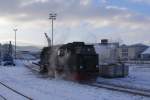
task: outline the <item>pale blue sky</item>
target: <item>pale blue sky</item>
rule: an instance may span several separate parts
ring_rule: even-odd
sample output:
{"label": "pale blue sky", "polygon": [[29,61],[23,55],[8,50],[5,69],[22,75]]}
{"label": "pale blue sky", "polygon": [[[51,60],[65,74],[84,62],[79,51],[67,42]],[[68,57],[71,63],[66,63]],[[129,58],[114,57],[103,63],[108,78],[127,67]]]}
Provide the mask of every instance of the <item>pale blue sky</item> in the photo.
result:
{"label": "pale blue sky", "polygon": [[112,41],[119,41],[122,43],[132,44],[141,42],[142,43],[150,44],[150,38],[149,40],[150,34],[150,0],[0,0],[0,41],[2,42],[12,40],[14,40],[14,35],[13,28],[17,27],[18,29],[17,36],[17,40],[21,43],[26,43],[38,45],[47,45],[47,43],[43,33],[47,32],[50,37],[51,35],[51,24],[48,18],[49,12],[55,12],[58,14],[57,19],[54,23],[54,36],[56,44],[65,43],[73,41],[97,42],[100,42],[100,39],[104,38],[108,38]]}

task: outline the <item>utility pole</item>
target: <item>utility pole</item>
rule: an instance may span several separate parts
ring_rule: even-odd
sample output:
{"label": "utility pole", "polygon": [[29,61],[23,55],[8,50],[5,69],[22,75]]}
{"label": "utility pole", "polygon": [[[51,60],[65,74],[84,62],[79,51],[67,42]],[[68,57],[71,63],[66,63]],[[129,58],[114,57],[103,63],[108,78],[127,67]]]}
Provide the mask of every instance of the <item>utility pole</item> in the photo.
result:
{"label": "utility pole", "polygon": [[49,16],[50,21],[51,19],[52,27],[52,40],[51,44],[52,43],[51,45],[52,47],[54,42],[53,37],[53,21],[57,19],[56,18],[57,14],[55,13],[50,13]]}
{"label": "utility pole", "polygon": [[17,28],[15,29],[13,29],[15,33],[15,60],[16,58],[16,34],[18,30]]}

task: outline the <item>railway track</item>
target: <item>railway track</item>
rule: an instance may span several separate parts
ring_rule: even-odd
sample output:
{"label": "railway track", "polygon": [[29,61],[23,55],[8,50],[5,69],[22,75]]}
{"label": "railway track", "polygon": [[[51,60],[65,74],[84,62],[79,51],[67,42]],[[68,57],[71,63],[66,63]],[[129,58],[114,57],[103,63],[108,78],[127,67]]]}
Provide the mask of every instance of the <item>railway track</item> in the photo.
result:
{"label": "railway track", "polygon": [[[21,93],[7,85],[2,82],[0,82],[0,86],[1,85],[6,88],[18,95],[22,96],[23,98],[29,100],[33,100],[33,99]],[[3,100],[7,100],[4,96],[0,95],[0,96]]]}
{"label": "railway track", "polygon": [[150,91],[137,89],[133,88],[135,89],[126,87],[116,86],[111,84],[99,83],[81,83],[89,86],[97,87],[98,88],[102,88],[110,90],[122,92],[131,94],[136,95],[147,97],[150,97]]}
{"label": "railway track", "polygon": [[37,75],[38,75],[39,78],[49,78],[48,74],[38,74],[40,73],[40,69],[36,67],[40,67],[38,65],[34,64],[29,65],[25,64],[23,65],[30,70]]}
{"label": "railway track", "polygon": [[0,100],[7,100],[4,96],[0,95]]}
{"label": "railway track", "polygon": [[40,69],[35,68],[35,66],[38,67],[36,66],[40,67],[38,65],[31,63],[29,64],[31,65],[23,63],[25,67],[26,67],[31,70],[35,72],[40,72]]}
{"label": "railway track", "polygon": [[24,66],[31,70],[35,72],[40,72],[40,70],[36,68],[31,67],[28,65],[24,64]]}
{"label": "railway track", "polygon": [[[136,95],[148,97],[150,97],[150,91],[146,90],[139,89],[126,87],[127,86],[122,87],[124,86],[119,86],[112,84],[102,83],[98,83],[94,81],[89,81],[91,82],[79,82],[82,84],[95,87],[100,88],[102,88],[110,90],[122,92],[131,94]],[[33,71],[39,72],[37,69],[33,68],[32,69],[29,65],[25,65],[25,66]]]}

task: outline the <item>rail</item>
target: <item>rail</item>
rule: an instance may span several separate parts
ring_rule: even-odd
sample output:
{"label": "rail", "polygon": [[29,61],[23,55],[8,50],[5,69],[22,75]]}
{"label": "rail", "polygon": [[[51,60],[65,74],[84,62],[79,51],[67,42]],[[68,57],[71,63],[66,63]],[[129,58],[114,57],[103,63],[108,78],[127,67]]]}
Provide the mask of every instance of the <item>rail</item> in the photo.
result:
{"label": "rail", "polygon": [[7,100],[4,96],[0,95],[0,98],[4,100]]}
{"label": "rail", "polygon": [[135,89],[131,88],[125,87],[113,85],[111,84],[98,83],[94,83],[88,82],[90,83],[85,82],[87,83],[81,83],[89,86],[99,87],[97,88],[102,88],[110,90],[122,92],[136,95],[150,97],[150,91],[137,89],[133,88]]}
{"label": "rail", "polygon": [[[33,99],[21,93],[7,85],[2,82],[0,82],[0,84],[7,88],[15,93],[20,95],[29,100],[33,100]],[[6,98],[3,100],[8,100]],[[1,97],[5,98],[2,96],[1,96]]]}

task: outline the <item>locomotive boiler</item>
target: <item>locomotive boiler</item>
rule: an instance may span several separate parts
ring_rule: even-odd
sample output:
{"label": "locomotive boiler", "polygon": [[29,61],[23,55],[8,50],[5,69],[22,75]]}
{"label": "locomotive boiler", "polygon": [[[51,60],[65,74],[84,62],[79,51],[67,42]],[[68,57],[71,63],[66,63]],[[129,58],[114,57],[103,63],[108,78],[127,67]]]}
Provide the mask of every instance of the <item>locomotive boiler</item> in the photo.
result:
{"label": "locomotive boiler", "polygon": [[98,55],[97,55],[93,46],[94,45],[87,45],[83,42],[72,42],[74,43],[63,44],[65,45],[60,45],[49,47],[44,47],[41,53],[41,59],[40,63],[41,67],[41,73],[48,73],[49,76],[57,78],[60,78],[72,80],[86,80],[95,77],[98,73]]}

